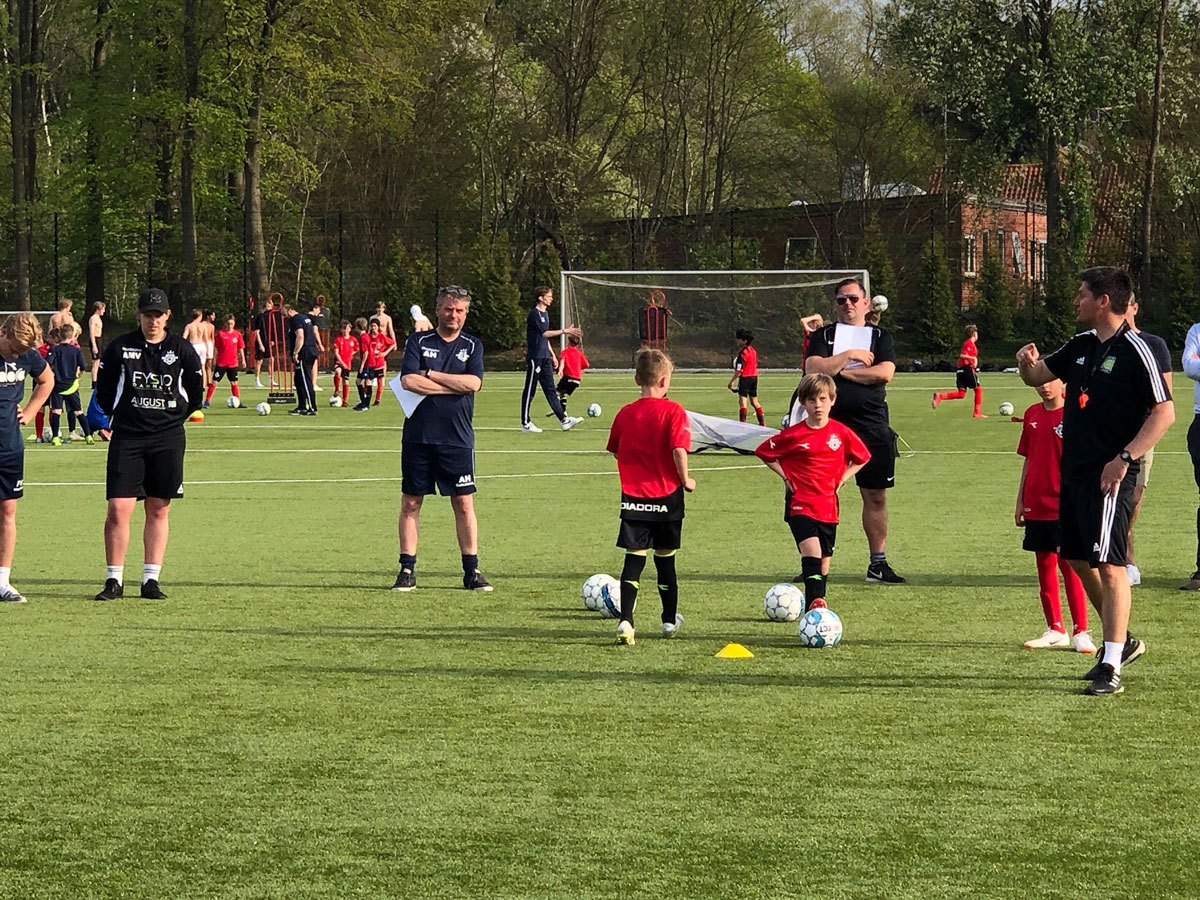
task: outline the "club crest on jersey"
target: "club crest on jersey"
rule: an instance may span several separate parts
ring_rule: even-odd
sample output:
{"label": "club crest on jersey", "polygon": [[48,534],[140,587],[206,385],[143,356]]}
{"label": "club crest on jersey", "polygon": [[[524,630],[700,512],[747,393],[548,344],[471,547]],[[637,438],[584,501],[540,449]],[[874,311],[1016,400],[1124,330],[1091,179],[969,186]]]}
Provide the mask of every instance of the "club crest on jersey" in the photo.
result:
{"label": "club crest on jersey", "polygon": [[168,350],[162,357],[163,362],[168,365],[175,363],[178,358],[174,351]]}
{"label": "club crest on jersey", "polygon": [[1115,365],[1115,358],[1108,355],[1102,362],[1100,366],[1100,371],[1106,374],[1111,374]]}
{"label": "club crest on jersey", "polygon": [[827,443],[828,448],[835,451],[842,447],[842,440],[836,435],[831,435]]}
{"label": "club crest on jersey", "polygon": [[1085,357],[1080,356],[1076,361],[1075,360],[1076,365],[1083,365],[1085,362]]}
{"label": "club crest on jersey", "polygon": [[1063,428],[1061,422],[1055,426],[1053,430],[1056,436],[1060,439],[1063,437]]}
{"label": "club crest on jersey", "polygon": [[464,363],[468,360],[470,355],[468,350],[465,347],[457,352],[456,357],[460,362]]}

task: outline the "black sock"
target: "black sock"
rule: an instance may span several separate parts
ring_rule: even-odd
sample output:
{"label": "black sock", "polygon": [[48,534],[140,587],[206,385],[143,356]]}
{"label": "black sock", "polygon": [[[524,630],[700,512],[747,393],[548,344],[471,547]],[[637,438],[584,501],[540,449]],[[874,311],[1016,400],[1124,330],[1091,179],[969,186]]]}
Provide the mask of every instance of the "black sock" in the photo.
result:
{"label": "black sock", "polygon": [[1200,574],[1200,508],[1198,508],[1197,513],[1197,558],[1196,571]]}
{"label": "black sock", "polygon": [[627,552],[625,558],[620,580],[621,584],[621,612],[620,619],[633,625],[633,615],[639,588],[639,580],[646,563],[646,556]]}
{"label": "black sock", "polygon": [[657,572],[657,585],[662,605],[662,622],[674,625],[676,621],[678,598],[678,585],[675,562],[675,554],[670,555],[655,555],[654,560]]}
{"label": "black sock", "polygon": [[825,576],[821,574],[822,562],[821,558],[804,556],[802,560],[802,572],[804,580],[806,607],[811,605],[815,599],[825,598],[826,582]]}
{"label": "black sock", "polygon": [[416,556],[401,553],[399,557],[399,562],[401,570],[407,570],[415,573]]}
{"label": "black sock", "polygon": [[67,410],[68,428],[68,433],[74,433],[76,426],[76,413],[72,410]]}
{"label": "black sock", "polygon": [[474,554],[462,554],[461,557],[464,575],[469,576],[473,575],[478,569],[478,555]]}
{"label": "black sock", "polygon": [[54,437],[58,437],[60,433],[60,426],[61,418],[60,414],[52,412],[50,416],[50,420],[52,435]]}

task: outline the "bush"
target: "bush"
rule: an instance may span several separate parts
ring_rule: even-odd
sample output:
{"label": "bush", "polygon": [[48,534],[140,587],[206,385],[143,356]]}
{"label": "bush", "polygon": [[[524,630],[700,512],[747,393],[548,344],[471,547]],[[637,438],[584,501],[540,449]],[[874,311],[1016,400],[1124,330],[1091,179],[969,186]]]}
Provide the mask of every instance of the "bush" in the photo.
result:
{"label": "bush", "polygon": [[947,353],[957,347],[958,329],[949,269],[941,242],[931,237],[924,252],[919,277],[914,322],[921,337],[922,348],[931,353]]}
{"label": "bush", "polygon": [[1002,263],[997,255],[989,253],[984,258],[977,289],[978,299],[972,310],[972,314],[985,337],[1005,340],[1011,336],[1015,306],[1015,296],[1004,275]]}
{"label": "bush", "polygon": [[468,288],[473,298],[466,331],[480,337],[486,348],[492,351],[508,350],[518,346],[524,339],[523,325],[525,316],[521,303],[520,290],[513,280],[512,251],[506,235],[501,234],[493,241],[482,235],[474,249],[475,263]]}

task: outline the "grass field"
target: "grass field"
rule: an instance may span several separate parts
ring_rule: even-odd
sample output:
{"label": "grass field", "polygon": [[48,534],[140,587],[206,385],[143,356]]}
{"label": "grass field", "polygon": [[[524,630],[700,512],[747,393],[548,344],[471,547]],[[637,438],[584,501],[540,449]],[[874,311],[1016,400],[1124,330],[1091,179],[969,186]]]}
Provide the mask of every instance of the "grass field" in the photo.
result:
{"label": "grass field", "polygon": [[[614,624],[582,609],[578,586],[593,572],[618,573],[615,463],[602,451],[612,413],[635,395],[628,375],[588,375],[573,407],[599,400],[605,413],[568,433],[521,434],[517,375],[490,375],[476,407],[482,570],[497,588],[490,596],[463,593],[449,504],[435,497],[425,505],[416,593],[394,595],[401,413],[393,401],[366,415],[331,409],[304,421],[221,407],[189,431],[187,498],[174,505],[163,601],[91,602],[103,582],[104,447],[29,448],[14,582],[30,603],[0,610],[5,685],[0,703],[0,898],[1021,898],[1196,898],[1200,858],[1197,598],[1175,589],[1193,570],[1196,493],[1183,441],[1192,403],[1189,382],[1175,378],[1179,421],[1161,445],[1138,534],[1144,585],[1135,589],[1134,628],[1151,650],[1127,672],[1125,695],[1097,700],[1079,694],[1088,659],[1066,652],[1025,652],[1020,644],[1043,630],[1032,559],[1013,524],[1018,426],[1000,417],[973,422],[965,400],[929,410],[929,390],[953,385],[953,375],[902,375],[890,389],[894,425],[915,452],[898,461],[888,556],[908,586],[867,586],[857,492],[846,491],[829,601],[845,622],[845,641],[832,651],[801,650],[794,628],[762,617],[763,592],[798,571],[775,476],[749,458],[720,453],[692,457],[699,490],[690,497],[679,564],[685,629],[673,643],[657,639],[655,592],[643,591],[637,646],[613,647]],[[721,375],[678,375],[671,396],[697,411],[729,415],[737,406]],[[989,412],[1006,398],[1022,410],[1035,396],[1011,375],[983,376]],[[776,423],[795,376],[765,373],[763,403]],[[742,662],[713,658],[726,641],[744,642],[757,656]],[[132,553],[126,581],[138,581],[140,551]]]}

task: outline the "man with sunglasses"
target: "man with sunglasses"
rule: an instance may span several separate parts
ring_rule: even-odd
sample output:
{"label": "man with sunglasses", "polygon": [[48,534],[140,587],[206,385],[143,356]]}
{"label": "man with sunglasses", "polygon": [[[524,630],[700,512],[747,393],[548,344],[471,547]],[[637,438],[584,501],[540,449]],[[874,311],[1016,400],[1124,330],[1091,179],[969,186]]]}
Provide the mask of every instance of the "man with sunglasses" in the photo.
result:
{"label": "man with sunglasses", "polygon": [[[831,418],[848,426],[860,437],[870,452],[871,459],[855,476],[863,500],[862,523],[868,541],[870,557],[865,579],[867,583],[904,584],[905,580],[889,566],[885,551],[888,523],[886,490],[894,486],[894,462],[897,454],[895,433],[891,430],[885,388],[895,375],[894,341],[890,332],[868,322],[871,303],[858,279],[846,278],[835,286],[835,322],[812,331],[804,364],[804,374],[825,374],[833,377],[837,386],[837,401],[831,411]],[[852,348],[834,353],[837,329],[844,326],[870,328],[870,349]]]}

